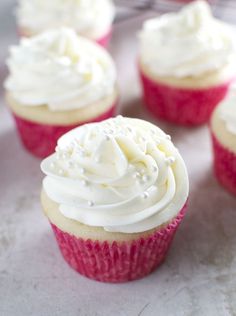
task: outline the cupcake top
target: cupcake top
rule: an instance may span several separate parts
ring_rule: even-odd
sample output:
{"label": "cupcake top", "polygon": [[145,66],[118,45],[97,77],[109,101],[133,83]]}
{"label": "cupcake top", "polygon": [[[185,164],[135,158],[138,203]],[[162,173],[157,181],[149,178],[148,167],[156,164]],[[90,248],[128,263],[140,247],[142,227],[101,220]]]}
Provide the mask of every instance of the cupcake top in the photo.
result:
{"label": "cupcake top", "polygon": [[118,116],[99,123],[91,123],[72,130],[60,138],[55,153],[44,160],[41,165],[42,170],[46,175],[43,181],[43,188],[50,199],[59,204],[59,210],[66,217],[87,225],[102,227],[109,232],[133,233],[146,231],[168,222],[174,218],[182,208],[186,202],[188,194],[188,178],[185,165],[178,151],[171,142],[170,137],[157,127],[145,121]]}
{"label": "cupcake top", "polygon": [[236,136],[236,86],[234,86],[230,91],[228,95],[220,105],[218,111],[218,112],[220,119],[224,121],[227,131],[232,134]]}
{"label": "cupcake top", "polygon": [[67,28],[62,28],[55,30],[51,30],[34,37],[27,39],[22,39],[19,45],[11,48],[10,52],[10,56],[7,62],[10,74],[5,83],[5,87],[11,94],[16,101],[25,106],[36,106],[47,105],[51,111],[60,111],[71,110],[81,108],[108,96],[112,94],[115,88],[116,82],[116,72],[114,64],[108,53],[100,46],[88,40],[77,35],[74,30]]}
{"label": "cupcake top", "polygon": [[55,28],[63,26],[71,27],[81,34],[93,37],[100,36],[109,30],[113,20],[115,11],[114,6],[111,0],[36,0],[19,0],[17,15],[20,26],[33,32],[34,33],[38,33],[46,30],[50,28]]}
{"label": "cupcake top", "polygon": [[206,1],[198,0],[184,7],[180,12],[167,14],[146,21],[140,34],[140,56],[142,65],[148,67],[153,74],[159,76],[168,76],[182,78],[190,76],[197,77],[211,72],[220,70],[231,65],[231,75],[236,70],[232,66],[232,62],[235,66],[236,47],[232,28],[228,25],[218,20],[212,16],[210,8]]}

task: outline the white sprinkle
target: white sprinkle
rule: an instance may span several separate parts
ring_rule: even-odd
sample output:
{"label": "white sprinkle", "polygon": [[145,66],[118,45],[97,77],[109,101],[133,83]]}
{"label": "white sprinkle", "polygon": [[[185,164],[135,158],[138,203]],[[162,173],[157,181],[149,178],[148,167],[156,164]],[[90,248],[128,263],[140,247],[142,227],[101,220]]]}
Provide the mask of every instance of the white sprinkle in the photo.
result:
{"label": "white sprinkle", "polygon": [[98,157],[96,157],[95,160],[96,163],[99,163],[100,162],[100,158]]}
{"label": "white sprinkle", "polygon": [[141,196],[143,199],[147,199],[149,196],[148,192],[144,192]]}
{"label": "white sprinkle", "polygon": [[80,168],[79,171],[82,175],[83,174],[85,173],[85,169],[84,168]]}
{"label": "white sprinkle", "polygon": [[123,117],[122,115],[119,115],[115,118],[120,119],[124,118]]}
{"label": "white sprinkle", "polygon": [[63,169],[59,169],[58,172],[59,175],[63,175],[64,173]]}
{"label": "white sprinkle", "polygon": [[55,163],[53,162],[50,163],[50,168],[53,169],[55,168]]}
{"label": "white sprinkle", "polygon": [[84,187],[88,186],[88,182],[86,180],[82,180],[81,182]]}
{"label": "white sprinkle", "polygon": [[84,157],[86,155],[84,150],[80,149],[76,149],[78,150],[76,152],[82,157]]}
{"label": "white sprinkle", "polygon": [[175,161],[175,157],[171,156],[172,157],[167,157],[165,160],[168,165],[170,165],[174,163]]}
{"label": "white sprinkle", "polygon": [[63,161],[64,160],[67,158],[67,154],[65,153],[63,153],[61,157],[62,157]]}
{"label": "white sprinkle", "polygon": [[170,135],[166,135],[166,139],[169,140],[171,140],[171,136]]}
{"label": "white sprinkle", "polygon": [[94,202],[92,201],[88,201],[88,206],[92,207],[93,205],[94,207]]}
{"label": "white sprinkle", "polygon": [[142,178],[143,181],[146,182],[149,180],[149,176],[148,175],[144,175]]}
{"label": "white sprinkle", "polygon": [[59,152],[60,148],[59,150],[59,146],[56,146],[55,151],[58,152]]}
{"label": "white sprinkle", "polygon": [[140,177],[141,176],[139,172],[135,172],[133,175],[133,179],[134,177],[135,179]]}

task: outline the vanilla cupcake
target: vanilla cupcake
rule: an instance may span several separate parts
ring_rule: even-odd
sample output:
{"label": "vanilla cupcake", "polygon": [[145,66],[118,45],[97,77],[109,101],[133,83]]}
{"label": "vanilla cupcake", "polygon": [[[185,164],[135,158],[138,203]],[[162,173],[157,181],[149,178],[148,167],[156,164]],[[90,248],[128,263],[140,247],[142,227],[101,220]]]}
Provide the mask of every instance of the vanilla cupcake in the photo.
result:
{"label": "vanilla cupcake", "polygon": [[221,184],[232,193],[236,196],[236,87],[233,87],[224,101],[220,103],[218,107],[214,111],[211,120],[210,125],[212,138],[214,159],[214,168],[216,176]]}
{"label": "vanilla cupcake", "polygon": [[55,30],[51,30],[29,39],[22,39],[19,45],[11,48],[10,56],[7,62],[10,74],[5,83],[7,101],[14,117],[23,143],[27,149],[37,156],[44,157],[53,152],[58,138],[67,131],[82,124],[102,120],[113,116],[117,100],[116,73],[114,64],[110,56],[102,47],[91,41],[78,36],[72,29],[63,28]]}
{"label": "vanilla cupcake", "polygon": [[19,0],[18,2],[17,17],[20,34],[24,36],[32,36],[47,30],[64,26],[72,28],[79,34],[95,41],[104,46],[108,44],[112,29],[112,24],[115,13],[115,9],[112,0],[49,0]]}
{"label": "vanilla cupcake", "polygon": [[121,282],[133,280],[145,276],[162,263],[166,256],[176,230],[184,216],[188,194],[188,178],[186,168],[183,160],[171,141],[169,136],[152,124],[142,120],[119,117],[97,123],[88,124],[70,131],[59,139],[55,153],[44,160],[41,165],[42,171],[47,175],[44,179],[41,199],[44,212],[52,227],[63,256],[70,266],[83,275],[99,281],[110,282]]}
{"label": "vanilla cupcake", "polygon": [[236,72],[235,61],[236,52],[233,32],[231,26],[218,20],[212,16],[209,5],[205,1],[199,0],[185,6],[180,12],[168,14],[146,21],[140,34],[140,42],[139,67],[144,96],[144,100],[147,107],[156,117],[179,124],[188,125],[197,125],[207,122],[213,109],[226,95],[229,85],[235,77]]}

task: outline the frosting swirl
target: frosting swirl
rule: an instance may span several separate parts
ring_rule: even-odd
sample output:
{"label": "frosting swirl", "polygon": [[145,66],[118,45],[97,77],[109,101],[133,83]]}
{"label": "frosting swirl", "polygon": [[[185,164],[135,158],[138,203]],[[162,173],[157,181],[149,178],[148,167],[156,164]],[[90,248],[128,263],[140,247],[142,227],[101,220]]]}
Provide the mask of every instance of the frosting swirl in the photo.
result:
{"label": "frosting swirl", "polygon": [[229,25],[218,20],[212,16],[209,6],[206,1],[198,0],[186,6],[179,13],[171,13],[146,21],[140,34],[141,54],[141,63],[150,68],[154,75],[169,76],[181,78],[189,76],[195,77],[213,71],[217,71],[234,63],[235,67],[236,46],[234,39],[233,31]]}
{"label": "frosting swirl", "polygon": [[231,133],[235,135],[236,135],[236,86],[234,85],[229,92],[227,96],[221,104],[220,103],[219,110],[219,115],[221,119],[225,122],[227,130]]}
{"label": "frosting swirl", "polygon": [[110,29],[115,13],[115,9],[111,0],[49,0],[20,0],[17,12],[17,15],[20,26],[29,29],[35,33],[41,32],[51,28],[55,28],[63,26],[72,27],[79,33],[85,35],[101,36]]}
{"label": "frosting swirl", "polygon": [[173,219],[185,204],[188,194],[188,179],[184,162],[168,136],[157,127],[147,122],[136,119],[119,117],[98,123],[91,123],[75,129],[69,132],[60,138],[55,153],[44,160],[41,165],[42,171],[47,175],[43,182],[43,187],[49,198],[58,203],[60,211],[65,217],[76,220],[87,225],[103,227],[106,231],[132,233],[145,231],[156,227]]}
{"label": "frosting swirl", "polygon": [[5,84],[6,89],[11,92],[15,100],[26,106],[36,106],[47,105],[51,111],[60,111],[78,109],[99,100],[112,94],[115,88],[116,78],[116,73],[114,64],[108,53],[98,45],[86,39],[79,36],[72,29],[64,28],[48,31],[40,35],[27,39],[22,39],[19,46],[12,47],[10,57],[7,62],[10,72],[10,74]]}

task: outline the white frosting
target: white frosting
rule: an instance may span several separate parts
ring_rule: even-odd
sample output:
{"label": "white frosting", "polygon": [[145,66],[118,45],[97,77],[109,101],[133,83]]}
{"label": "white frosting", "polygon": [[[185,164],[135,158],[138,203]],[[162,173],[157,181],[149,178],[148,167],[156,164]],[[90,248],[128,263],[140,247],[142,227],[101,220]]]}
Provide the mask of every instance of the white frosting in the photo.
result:
{"label": "white frosting", "polygon": [[61,213],[66,217],[78,221],[87,225],[103,227],[106,231],[130,233],[141,232],[154,228],[173,219],[183,207],[186,202],[188,194],[188,178],[185,165],[178,151],[164,132],[150,123],[136,119],[119,117],[97,123],[88,124],[70,131],[59,139],[56,153],[45,159],[41,165],[42,171],[47,175],[43,182],[43,187],[49,198],[58,203]]}
{"label": "white frosting", "polygon": [[211,13],[210,8],[206,1],[198,0],[184,7],[180,12],[168,14],[146,21],[140,34],[141,50],[141,62],[149,68],[154,74],[162,76],[170,76],[179,78],[189,76],[198,76],[211,71],[220,70],[229,64],[234,63],[234,68],[232,74],[235,70],[235,65],[236,47],[233,32],[230,26],[214,18]]}
{"label": "white frosting", "polygon": [[92,33],[96,35],[101,36],[110,29],[114,17],[115,11],[112,0],[19,0],[19,4],[17,14],[20,26],[35,32],[41,32],[51,28],[65,26],[74,28],[78,33],[86,35]]}
{"label": "white frosting", "polygon": [[27,39],[22,39],[19,46],[12,47],[10,57],[7,62],[10,72],[10,74],[5,84],[6,89],[11,92],[15,100],[26,106],[34,106],[47,105],[53,111],[61,111],[81,108],[110,95],[114,91],[116,80],[116,73],[114,64],[108,53],[100,46],[88,40],[77,35],[72,29],[64,28],[48,31],[40,35]]}
{"label": "white frosting", "polygon": [[219,110],[219,114],[221,119],[225,122],[227,130],[231,133],[235,135],[236,135],[236,86],[233,86],[231,90],[229,92],[227,96],[221,104],[220,103]]}

